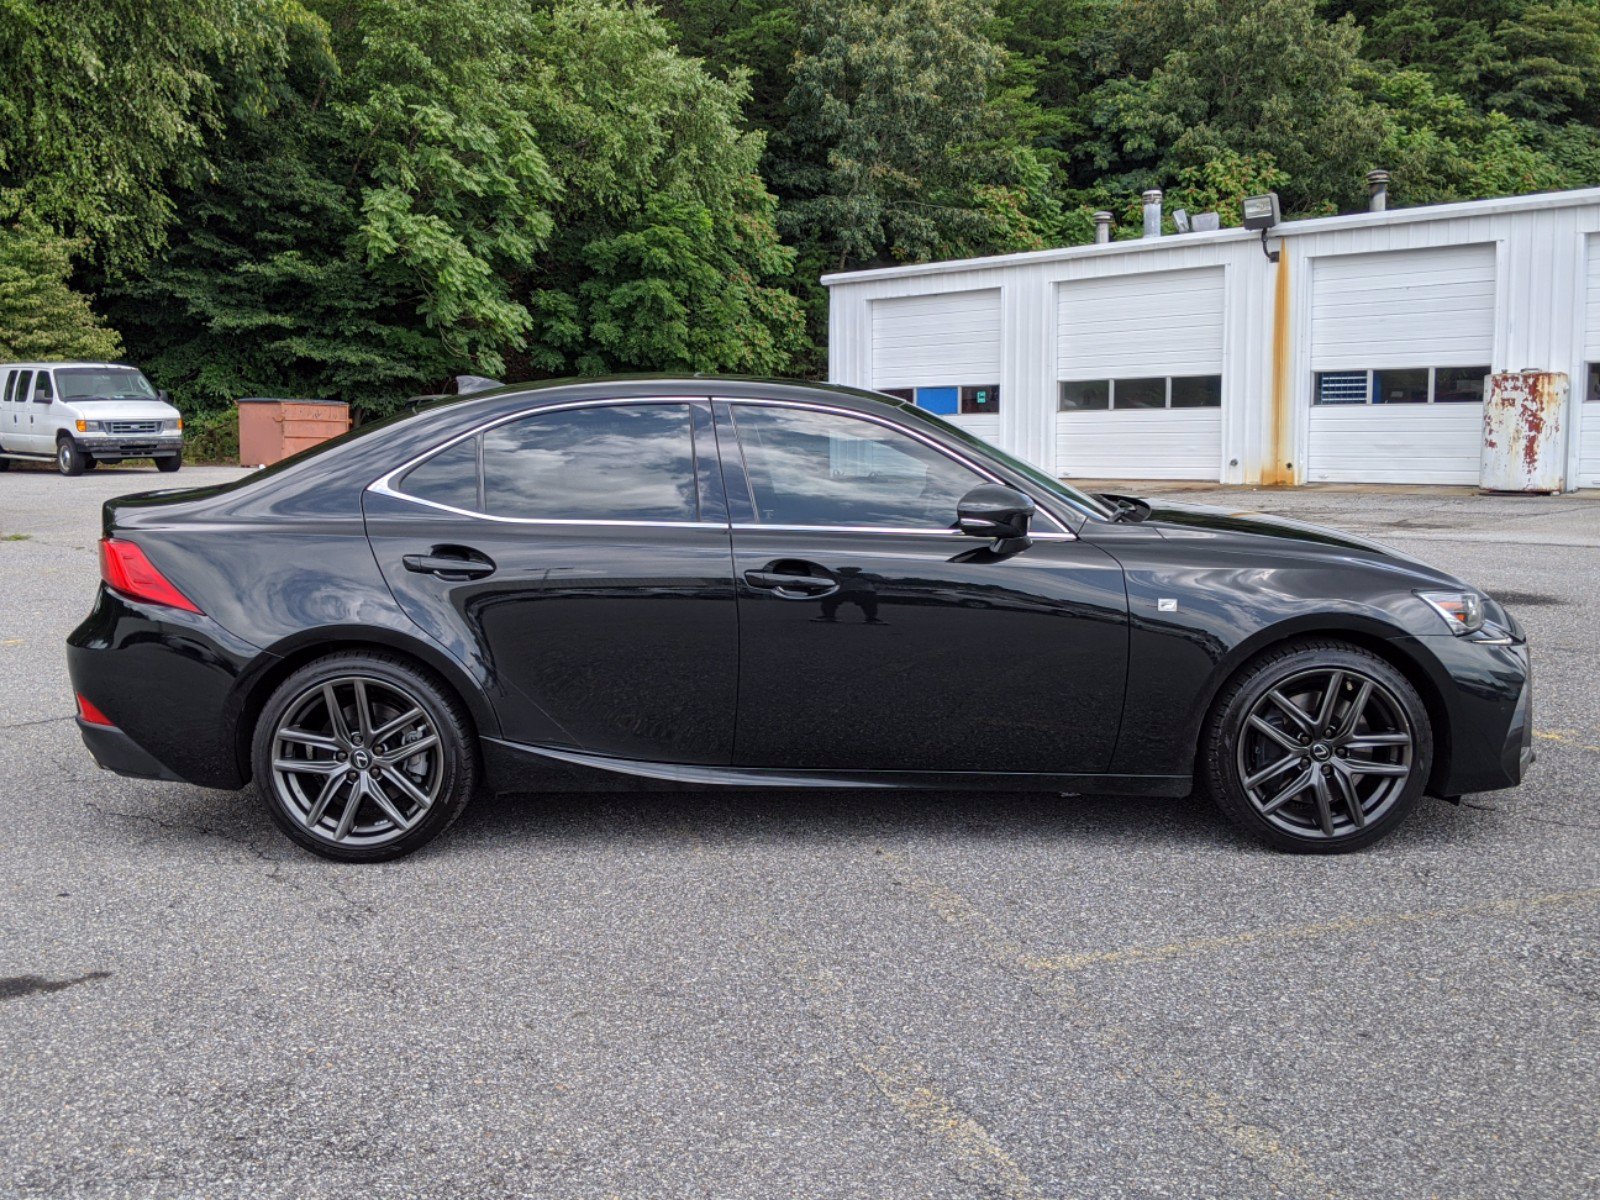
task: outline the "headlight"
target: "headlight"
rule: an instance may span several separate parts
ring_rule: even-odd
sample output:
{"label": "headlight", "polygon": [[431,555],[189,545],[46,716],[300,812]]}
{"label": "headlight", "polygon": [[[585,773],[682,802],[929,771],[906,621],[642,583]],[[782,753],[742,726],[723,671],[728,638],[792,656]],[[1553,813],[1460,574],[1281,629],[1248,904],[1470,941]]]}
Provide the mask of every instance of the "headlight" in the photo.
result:
{"label": "headlight", "polygon": [[102,431],[102,422],[93,420],[76,419],[75,424],[76,430],[81,433],[97,433]]}
{"label": "headlight", "polygon": [[1457,636],[1477,632],[1484,624],[1484,611],[1482,597],[1474,592],[1419,592],[1416,594],[1434,609]]}
{"label": "headlight", "polygon": [[182,430],[183,426],[182,417],[175,419],[162,420],[162,428],[164,432],[178,432]]}

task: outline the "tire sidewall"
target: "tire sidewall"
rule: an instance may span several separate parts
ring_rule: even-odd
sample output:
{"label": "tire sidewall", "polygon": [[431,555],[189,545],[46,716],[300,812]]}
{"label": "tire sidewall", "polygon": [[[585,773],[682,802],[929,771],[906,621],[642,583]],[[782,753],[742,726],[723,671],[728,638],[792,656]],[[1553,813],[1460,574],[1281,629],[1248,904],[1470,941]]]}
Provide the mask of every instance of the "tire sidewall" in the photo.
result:
{"label": "tire sidewall", "polygon": [[[1433,766],[1433,732],[1427,708],[1414,687],[1398,669],[1377,656],[1353,646],[1337,643],[1313,643],[1286,647],[1261,657],[1243,670],[1218,699],[1202,748],[1204,781],[1217,804],[1238,827],[1279,849],[1308,854],[1342,853],[1366,847],[1392,831],[1416,805],[1426,787]],[[1268,691],[1295,675],[1313,669],[1342,669],[1374,677],[1394,695],[1411,727],[1413,739],[1413,770],[1402,792],[1383,815],[1357,831],[1331,839],[1298,836],[1274,824],[1260,814],[1245,793],[1237,768],[1237,750],[1247,716]]]}
{"label": "tire sidewall", "polygon": [[[433,675],[389,654],[345,653],[323,658],[294,672],[276,688],[257,719],[252,740],[252,768],[256,789],[277,826],[296,843],[322,857],[349,862],[379,862],[410,854],[438,836],[456,819],[475,790],[479,774],[470,722],[459,702]],[[378,846],[346,847],[314,835],[297,820],[277,795],[271,766],[275,731],[285,712],[308,691],[334,679],[353,675],[363,676],[399,689],[413,697],[436,729],[441,740],[444,776],[438,799],[421,822],[397,840]]]}
{"label": "tire sidewall", "polygon": [[64,437],[58,440],[56,459],[57,470],[64,476],[75,477],[82,474],[85,464],[85,457],[83,453],[70,438]]}

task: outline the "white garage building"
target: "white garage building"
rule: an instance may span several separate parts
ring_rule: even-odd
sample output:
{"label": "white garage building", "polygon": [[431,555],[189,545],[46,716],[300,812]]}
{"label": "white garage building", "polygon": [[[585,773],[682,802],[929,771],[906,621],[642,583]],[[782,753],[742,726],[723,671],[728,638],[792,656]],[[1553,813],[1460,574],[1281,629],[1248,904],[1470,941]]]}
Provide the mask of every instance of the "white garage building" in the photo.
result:
{"label": "white garage building", "polygon": [[1567,487],[1600,487],[1600,188],[1578,191],[1286,222],[1269,231],[1270,261],[1258,234],[1232,229],[830,275],[830,378],[837,383],[897,392],[1059,476],[1265,483],[1348,482],[1474,484],[1480,481],[1483,377],[1491,371],[1552,370],[1570,375],[1571,389],[1564,425]]}

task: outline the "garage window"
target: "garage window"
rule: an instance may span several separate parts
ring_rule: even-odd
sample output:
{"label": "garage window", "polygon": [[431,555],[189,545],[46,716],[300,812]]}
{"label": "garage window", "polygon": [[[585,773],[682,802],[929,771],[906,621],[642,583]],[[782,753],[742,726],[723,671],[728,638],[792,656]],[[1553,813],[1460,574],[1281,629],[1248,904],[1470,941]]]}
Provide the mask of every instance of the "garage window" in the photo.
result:
{"label": "garage window", "polygon": [[1470,366],[1318,372],[1315,379],[1314,403],[1320,406],[1362,404],[1474,403],[1482,401],[1486,376],[1490,374],[1490,366]]}
{"label": "garage window", "polygon": [[884,394],[914,403],[919,407],[937,415],[981,415],[998,413],[1000,399],[998,384],[960,385],[951,384],[914,387],[887,387],[877,389]]}
{"label": "garage window", "polygon": [[1585,399],[1589,402],[1595,402],[1600,403],[1600,363],[1588,363],[1587,368],[1587,389]]}
{"label": "garage window", "polygon": [[1064,381],[1060,385],[1058,411],[1159,409],[1168,408],[1208,408],[1221,406],[1222,384],[1221,375],[1203,375]]}

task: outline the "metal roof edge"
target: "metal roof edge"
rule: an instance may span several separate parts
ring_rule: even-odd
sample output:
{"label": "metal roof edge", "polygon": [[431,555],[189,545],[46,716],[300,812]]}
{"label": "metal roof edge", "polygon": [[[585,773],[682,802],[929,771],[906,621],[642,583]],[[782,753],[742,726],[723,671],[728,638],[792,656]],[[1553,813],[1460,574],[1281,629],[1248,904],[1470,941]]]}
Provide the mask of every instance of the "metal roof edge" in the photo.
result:
{"label": "metal roof edge", "polygon": [[[1159,238],[1139,238],[988,256],[823,274],[819,279],[824,286],[1036,264],[1072,259],[1257,239],[1260,234],[1235,227],[1212,232],[1165,235]],[[1380,212],[1364,211],[1285,222],[1268,231],[1269,238],[1291,237],[1377,226],[1587,205],[1600,205],[1600,187],[1391,209]]]}

